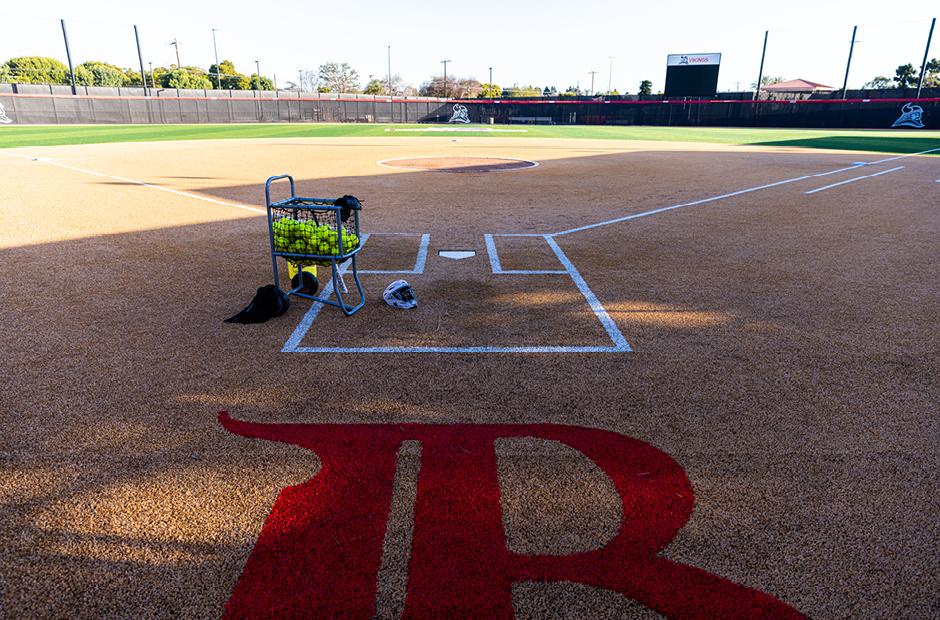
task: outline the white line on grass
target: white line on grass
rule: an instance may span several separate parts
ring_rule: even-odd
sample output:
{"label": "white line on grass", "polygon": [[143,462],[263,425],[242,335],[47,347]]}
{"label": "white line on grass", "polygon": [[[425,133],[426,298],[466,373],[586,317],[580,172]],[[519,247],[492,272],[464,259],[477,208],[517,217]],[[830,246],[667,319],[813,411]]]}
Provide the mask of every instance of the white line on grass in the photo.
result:
{"label": "white line on grass", "polygon": [[876,177],[903,169],[906,166],[899,166],[894,168],[867,175],[863,175],[851,178],[835,183],[811,190],[804,192],[805,194],[809,195],[840,186],[864,179]]}
{"label": "white line on grass", "polygon": [[32,157],[13,153],[3,153],[11,156],[34,161],[89,175],[130,183],[157,190],[218,205],[228,207],[235,208],[261,214],[267,214],[265,209],[223,201],[193,193],[164,187],[139,180],[98,172],[77,167],[55,161],[49,158]]}

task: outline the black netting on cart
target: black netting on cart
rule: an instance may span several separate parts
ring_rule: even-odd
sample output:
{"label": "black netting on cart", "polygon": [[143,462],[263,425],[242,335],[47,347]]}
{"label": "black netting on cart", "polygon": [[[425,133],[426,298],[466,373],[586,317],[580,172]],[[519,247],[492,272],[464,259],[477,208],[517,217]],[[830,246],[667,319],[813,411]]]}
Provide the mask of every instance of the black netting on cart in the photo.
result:
{"label": "black netting on cart", "polygon": [[332,206],[332,202],[317,202],[301,199],[280,202],[271,207],[271,226],[274,242],[274,251],[278,252],[304,255],[285,257],[292,263],[299,266],[312,265],[330,265],[332,260],[339,260],[346,257],[359,247],[358,225],[359,211],[347,212],[347,219],[343,221],[343,213],[339,207]]}

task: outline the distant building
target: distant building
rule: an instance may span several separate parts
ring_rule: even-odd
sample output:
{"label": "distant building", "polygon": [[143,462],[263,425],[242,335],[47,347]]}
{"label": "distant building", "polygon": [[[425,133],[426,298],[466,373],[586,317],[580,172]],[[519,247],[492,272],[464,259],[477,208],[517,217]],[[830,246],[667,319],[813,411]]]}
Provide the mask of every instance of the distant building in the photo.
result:
{"label": "distant building", "polygon": [[773,93],[802,93],[829,92],[837,90],[837,88],[803,79],[796,79],[772,84],[766,85],[761,88],[762,91]]}

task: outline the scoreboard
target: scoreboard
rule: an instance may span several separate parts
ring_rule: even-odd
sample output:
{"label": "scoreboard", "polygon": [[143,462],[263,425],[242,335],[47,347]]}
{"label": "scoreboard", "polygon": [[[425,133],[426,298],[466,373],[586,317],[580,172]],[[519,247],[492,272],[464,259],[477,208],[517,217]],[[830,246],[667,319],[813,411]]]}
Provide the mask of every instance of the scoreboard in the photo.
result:
{"label": "scoreboard", "polygon": [[667,68],[664,95],[668,97],[712,97],[716,95],[721,53],[710,53],[708,54],[670,54],[667,58]]}

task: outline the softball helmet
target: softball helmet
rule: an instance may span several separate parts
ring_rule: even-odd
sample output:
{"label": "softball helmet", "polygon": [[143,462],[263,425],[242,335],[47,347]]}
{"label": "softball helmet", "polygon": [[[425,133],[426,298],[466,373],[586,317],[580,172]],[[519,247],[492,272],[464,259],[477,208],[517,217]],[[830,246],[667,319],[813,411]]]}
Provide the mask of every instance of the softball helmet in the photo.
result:
{"label": "softball helmet", "polygon": [[387,286],[383,294],[383,298],[386,303],[393,307],[405,309],[415,308],[417,305],[417,298],[414,291],[409,283],[404,280],[396,280]]}

